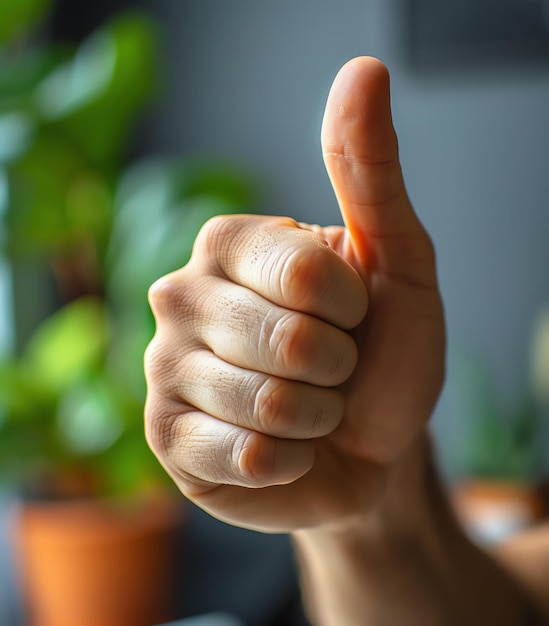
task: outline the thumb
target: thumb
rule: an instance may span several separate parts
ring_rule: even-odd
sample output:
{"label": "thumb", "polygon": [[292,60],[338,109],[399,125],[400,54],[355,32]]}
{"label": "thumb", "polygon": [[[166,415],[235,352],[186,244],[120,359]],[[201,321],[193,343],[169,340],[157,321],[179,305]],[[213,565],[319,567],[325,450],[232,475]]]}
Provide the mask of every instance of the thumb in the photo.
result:
{"label": "thumb", "polygon": [[375,58],[359,57],[348,62],[336,76],[328,98],[322,128],[322,147],[325,164],[341,210],[353,256],[362,269],[377,269],[402,278],[417,269],[423,274],[425,263],[417,264],[424,248],[426,254],[431,248],[429,239],[416,216],[407,197],[398,156],[398,146],[391,115],[389,74],[385,66]]}

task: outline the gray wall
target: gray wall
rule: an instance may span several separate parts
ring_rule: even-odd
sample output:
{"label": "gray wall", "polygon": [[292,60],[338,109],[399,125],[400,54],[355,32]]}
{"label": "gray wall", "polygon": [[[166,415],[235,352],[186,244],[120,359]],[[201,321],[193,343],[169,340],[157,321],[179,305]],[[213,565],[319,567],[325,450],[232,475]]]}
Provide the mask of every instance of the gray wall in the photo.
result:
{"label": "gray wall", "polygon": [[439,273],[446,304],[450,347],[450,367],[447,386],[435,419],[442,436],[459,427],[460,417],[449,398],[455,383],[452,363],[457,352],[472,349],[485,361],[506,400],[513,402],[524,382],[531,321],[541,306],[549,300],[548,260],[549,214],[549,72],[545,64],[492,67],[471,67],[421,74],[408,69],[401,43],[405,13],[397,0],[280,0],[271,3],[248,0],[199,0],[180,2],[162,1],[155,5],[168,25],[166,82],[168,86],[157,112],[151,142],[155,148],[180,154],[213,154],[234,159],[257,173],[267,184],[261,210],[319,223],[339,222],[339,214],[322,165],[319,147],[319,130],[325,99],[333,77],[340,65],[352,56],[370,53],[381,57],[392,71],[394,113],[408,188],[416,209],[432,234],[438,251]]}

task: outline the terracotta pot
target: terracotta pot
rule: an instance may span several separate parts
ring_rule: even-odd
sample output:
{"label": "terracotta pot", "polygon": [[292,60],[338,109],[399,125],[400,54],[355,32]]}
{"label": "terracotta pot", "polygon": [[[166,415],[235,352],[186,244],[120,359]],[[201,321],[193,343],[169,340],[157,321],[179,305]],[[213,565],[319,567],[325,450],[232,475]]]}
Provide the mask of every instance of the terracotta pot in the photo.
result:
{"label": "terracotta pot", "polygon": [[184,517],[181,500],[160,497],[139,500],[111,502],[96,500],[45,502],[23,502],[14,517],[13,526],[15,553],[18,558],[23,599],[28,616],[28,623],[37,626],[150,626],[174,619],[176,555]]}
{"label": "terracotta pot", "polygon": [[545,514],[545,504],[540,492],[536,486],[524,483],[495,480],[468,480],[454,487],[452,491],[452,497],[456,513],[471,535],[482,542],[494,542],[502,540],[541,521]]}

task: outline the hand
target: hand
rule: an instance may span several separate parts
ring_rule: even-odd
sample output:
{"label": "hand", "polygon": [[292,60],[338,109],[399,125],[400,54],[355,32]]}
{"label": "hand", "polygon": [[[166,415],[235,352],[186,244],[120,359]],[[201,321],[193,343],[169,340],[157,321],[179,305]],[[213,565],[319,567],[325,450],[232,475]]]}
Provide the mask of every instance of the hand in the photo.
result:
{"label": "hand", "polygon": [[202,228],[189,264],[153,285],[150,296],[158,330],[145,355],[149,390],[146,409],[146,432],[152,449],[184,494],[215,516],[238,525],[266,531],[289,531],[339,522],[374,508],[384,493],[392,470],[419,440],[439,394],[444,370],[444,324],[432,246],[407,197],[398,160],[397,142],[391,119],[388,72],[378,60],[360,57],[346,64],[337,76],[328,99],[322,131],[322,144],[326,165],[346,227],[305,226],[280,217],[238,216],[215,218]]}

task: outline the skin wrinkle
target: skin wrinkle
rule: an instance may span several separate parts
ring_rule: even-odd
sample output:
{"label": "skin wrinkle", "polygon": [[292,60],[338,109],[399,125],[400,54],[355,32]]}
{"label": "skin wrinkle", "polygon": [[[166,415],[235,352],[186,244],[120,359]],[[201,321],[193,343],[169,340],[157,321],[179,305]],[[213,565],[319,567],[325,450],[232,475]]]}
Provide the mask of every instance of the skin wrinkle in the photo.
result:
{"label": "skin wrinkle", "polygon": [[[260,283],[269,285],[272,292],[279,295],[278,299],[293,306],[292,297],[288,296],[284,287],[284,277],[292,256],[304,242],[311,243],[310,236],[303,232],[293,220],[279,219],[279,223],[262,227],[260,231],[265,237],[258,236],[258,232],[254,232],[254,239],[251,245],[249,241],[245,242],[250,246],[250,252],[241,260],[244,267],[255,266],[259,266]],[[321,248],[330,247],[328,243],[320,237],[315,239],[315,244]],[[285,246],[286,250],[279,250],[282,242]],[[266,267],[267,275],[261,276]],[[287,236],[291,235],[290,241]]]}
{"label": "skin wrinkle", "polygon": [[[417,269],[414,275],[412,271],[408,272],[396,272],[380,268],[378,271],[384,277],[392,282],[415,289],[423,290],[432,293],[436,297],[436,276],[431,280],[420,281],[416,278],[418,274]],[[413,264],[417,268],[422,266],[429,267],[429,261],[419,262]]]}
{"label": "skin wrinkle", "polygon": [[[433,269],[436,254],[431,239],[424,230],[413,236],[407,232],[388,234],[375,232],[369,236],[370,243],[374,249],[383,246],[384,254],[375,256],[375,263],[372,263],[370,281],[376,273],[386,277],[398,284],[406,284],[410,286],[437,292],[438,284],[436,273]],[[393,247],[397,252],[398,256],[404,256],[407,261],[405,271],[397,271],[388,268],[395,265],[392,259],[388,258],[391,253],[389,246]],[[403,264],[398,264],[401,268]],[[420,271],[422,267],[426,269]]]}
{"label": "skin wrinkle", "polygon": [[[281,289],[283,294],[287,294],[284,299],[294,308],[300,310],[304,307],[308,308],[313,304],[320,301],[326,300],[326,295],[332,291],[332,282],[331,277],[327,277],[327,272],[323,260],[326,249],[323,247],[310,254],[305,255],[301,249],[296,249],[285,261],[285,267],[281,273]],[[322,284],[319,285],[319,276]]]}
{"label": "skin wrinkle", "polygon": [[259,425],[266,424],[265,430],[268,431],[276,430],[272,427],[280,420],[280,406],[275,409],[274,397],[277,392],[283,385],[282,381],[275,382],[276,379],[271,378],[267,378],[257,391],[255,395],[253,414],[256,418]]}
{"label": "skin wrinkle", "polygon": [[321,406],[317,406],[312,413],[312,417],[309,418],[310,424],[309,433],[310,437],[314,437],[319,431],[322,423],[325,412]]}
{"label": "skin wrinkle", "polygon": [[227,431],[220,446],[218,446],[218,449],[227,451],[227,455],[231,461],[231,466],[236,476],[246,478],[254,476],[249,470],[248,461],[244,456],[250,445],[251,432],[243,429]]}
{"label": "skin wrinkle", "polygon": [[[378,211],[387,211],[392,209],[400,197],[404,206],[407,201],[407,195],[404,186],[400,186],[395,190],[385,194],[381,197],[379,192],[371,193],[372,197],[359,200],[351,199],[351,194],[342,195],[340,191],[338,197],[341,202],[358,211],[368,212],[371,222],[369,222],[368,237],[375,233],[376,227],[379,227],[379,223],[384,224],[387,228],[387,215],[380,217]],[[403,215],[400,208],[396,213],[396,219],[395,223],[391,223],[388,230],[394,233],[395,227],[402,224]],[[364,193],[364,189],[359,182],[355,186],[348,184],[346,190],[358,190]],[[412,224],[413,217],[410,213],[410,223]],[[374,201],[373,197],[377,198]]]}
{"label": "skin wrinkle", "polygon": [[218,489],[220,485],[199,478],[186,471],[181,467],[175,466],[165,466],[167,471],[176,482],[183,495],[190,500],[193,501],[202,496]]}
{"label": "skin wrinkle", "polygon": [[276,312],[279,307],[273,308],[251,296],[241,295],[239,290],[229,293],[220,290],[216,295],[216,301],[218,305],[215,310],[215,314],[222,322],[221,328],[230,329],[230,332],[224,333],[224,342],[220,346],[220,335],[214,332],[215,324],[210,324],[204,331],[206,341],[212,352],[224,360],[232,361],[225,352],[227,348],[227,340],[230,339],[230,345],[244,337],[247,342],[247,348],[250,354],[257,353],[256,336],[249,331],[258,326],[258,322],[262,323],[270,311]]}
{"label": "skin wrinkle", "polygon": [[[199,349],[189,355],[185,363],[181,363],[180,369],[181,373],[178,377],[181,382],[179,390],[180,398],[184,400],[190,399],[192,403],[200,405],[207,404],[212,404],[217,417],[224,419],[222,408],[227,402],[227,397],[240,395],[247,387],[241,387],[241,381],[235,376],[228,375],[227,370],[209,349]],[[216,385],[206,386],[201,385],[202,380],[214,380]]]}
{"label": "skin wrinkle", "polygon": [[[210,350],[202,350],[192,354],[186,362],[181,365],[181,375],[177,374],[173,378],[181,380],[177,387],[179,400],[188,400],[204,411],[205,404],[210,407],[210,412],[227,423],[234,423],[240,427],[258,430],[257,425],[262,425],[265,432],[281,432],[281,425],[286,430],[292,429],[296,420],[295,408],[293,417],[284,406],[275,411],[276,403],[270,404],[275,397],[285,396],[287,381],[256,372],[246,370],[217,359]],[[202,388],[200,383],[204,380],[211,380],[212,384]]]}
{"label": "skin wrinkle", "polygon": [[[299,379],[309,380],[311,374],[314,378],[319,377],[323,384],[337,384],[340,380],[323,382],[334,366],[326,360],[335,358],[339,368],[340,357],[329,353],[335,350],[335,342],[343,341],[344,348],[354,349],[345,333],[315,317],[285,309],[276,305],[269,306],[263,298],[249,291],[250,297],[242,297],[240,287],[225,293],[225,298],[221,299],[220,292],[215,294],[218,306],[208,314],[217,317],[220,323],[216,326],[215,319],[201,331],[204,335],[203,340],[212,352],[224,360],[239,366],[246,364],[259,363],[258,369],[267,373],[276,374],[291,367]],[[249,356],[242,352],[235,351],[238,344],[243,338],[245,342],[241,347],[248,347]],[[258,346],[263,344],[270,348],[265,351],[259,351]],[[317,361],[318,367],[314,367],[315,361],[322,355],[323,359]],[[222,332],[213,333],[212,328],[218,328]],[[343,365],[348,364],[349,359],[345,357]],[[276,319],[280,314],[285,311],[284,315]],[[345,376],[346,368],[340,376]],[[321,339],[320,345],[315,337]],[[324,332],[329,333],[322,339]],[[200,308],[195,312],[200,315]]]}
{"label": "skin wrinkle", "polygon": [[170,450],[167,444],[171,441],[170,436],[171,433],[165,430],[171,428],[173,420],[176,418],[170,410],[170,404],[166,400],[156,401],[150,397],[146,401],[145,412],[147,418],[146,423],[145,434],[148,444],[154,452],[160,456],[164,456]]}
{"label": "skin wrinkle", "polygon": [[[248,331],[249,328],[255,327],[259,319],[263,318],[262,312],[258,307],[256,302],[250,298],[240,298],[236,300],[231,300],[225,304],[231,310],[231,325],[243,332],[243,334],[253,340],[253,336]],[[253,346],[252,350],[256,350],[256,346]]]}
{"label": "skin wrinkle", "polygon": [[[355,273],[354,268],[345,262],[325,239],[316,235],[308,240],[313,246],[302,247],[292,251],[289,256],[285,255],[280,259],[283,264],[280,280],[283,300],[289,308],[302,311],[320,318],[342,329],[348,329],[357,325],[364,315],[367,304],[367,296],[359,277]],[[362,290],[358,302],[348,297],[350,293],[357,293],[356,290]],[[365,300],[365,307],[357,305],[361,300]]]}
{"label": "skin wrinkle", "polygon": [[310,286],[302,278],[303,274],[309,274],[302,269],[302,264],[306,262],[302,250],[297,247],[288,254],[283,256],[280,260],[283,269],[279,272],[280,284],[280,290],[283,300],[287,302],[292,308],[299,310],[303,302],[309,294],[307,287]]}
{"label": "skin wrinkle", "polygon": [[177,367],[180,361],[179,355],[176,355],[165,349],[165,342],[160,339],[157,332],[156,339],[147,346],[145,358],[145,369],[148,377],[156,381],[165,388],[170,389],[173,379],[170,375],[172,368]]}
{"label": "skin wrinkle", "polygon": [[[285,301],[291,303],[291,298],[284,298],[284,290],[282,286],[282,281],[287,269],[290,265],[294,254],[303,254],[302,244],[309,244],[313,243],[321,249],[330,248],[329,243],[320,237],[311,238],[307,231],[304,231],[294,222],[291,229],[284,229],[279,227],[269,233],[271,239],[275,241],[276,245],[273,249],[277,253],[274,258],[275,264],[271,256],[266,258],[263,261],[270,264],[270,273],[269,278],[272,278],[272,274],[278,270],[278,280],[269,282],[274,291],[277,291],[273,288],[278,284],[280,294]],[[286,248],[283,252],[279,248],[281,243],[284,243]],[[281,265],[283,269],[279,269]]]}
{"label": "skin wrinkle", "polygon": [[[392,206],[400,197],[404,197],[405,192],[405,188],[401,188],[382,199],[373,201],[371,200],[358,201],[340,196],[340,199],[350,205],[364,211],[368,210],[373,216],[376,216],[376,212],[383,210],[390,210]],[[375,230],[368,230],[368,237],[376,236]],[[398,220],[396,225],[402,225],[402,215],[398,215]],[[387,216],[384,217],[380,222],[386,223]],[[394,229],[392,226],[390,230],[394,234]],[[375,224],[371,224],[372,228],[376,225]],[[348,186],[352,189],[352,186]]]}
{"label": "skin wrinkle", "polygon": [[177,459],[182,456],[184,445],[184,439],[181,435],[181,423],[185,417],[186,412],[180,412],[176,414],[168,414],[162,418],[157,414],[155,418],[151,420],[153,427],[151,433],[152,437],[151,441],[153,450],[160,450],[165,457],[175,466],[179,466]]}
{"label": "skin wrinkle", "polygon": [[343,368],[345,357],[343,353],[342,352],[338,352],[335,356],[333,364],[333,366],[330,371],[330,375],[334,376],[335,377]]}
{"label": "skin wrinkle", "polygon": [[284,288],[284,276],[294,254],[297,251],[289,246],[285,251],[275,258],[275,263],[269,258],[263,258],[262,269],[264,271],[266,267],[267,276],[265,278],[264,284],[269,285],[272,292],[279,295],[279,299],[286,304],[294,308],[292,299],[288,297]]}
{"label": "skin wrinkle", "polygon": [[[318,260],[323,259],[319,251],[326,249],[327,255],[338,254],[324,237],[318,234],[310,237],[314,229],[299,227],[294,221],[280,218],[273,219],[261,232],[265,233],[269,241],[256,244],[258,236],[257,229],[253,233],[249,233],[251,227],[243,219],[236,216],[235,221],[242,224],[242,230],[249,235],[245,242],[249,247],[249,253],[244,256],[240,255],[237,263],[233,257],[230,267],[220,268],[230,280],[235,280],[259,293],[258,285],[269,285],[265,297],[272,299],[281,306],[298,307],[297,300],[300,296],[300,288],[291,287],[292,280],[288,282],[286,269],[290,264],[287,255],[293,255],[297,246],[301,247],[306,242],[305,250],[309,250],[314,246],[313,256],[319,252]],[[335,288],[333,296],[325,298],[324,309],[330,318],[335,316],[337,325],[347,328],[356,325],[365,311],[361,311],[349,319],[349,306],[339,307],[330,306],[330,301],[339,301],[340,295]],[[309,299],[309,306],[312,311],[321,300],[323,291],[331,288],[321,286],[316,294],[301,297]],[[349,267],[341,270],[349,275],[343,279],[352,283],[352,277],[353,267]],[[319,261],[329,267],[333,266],[335,258],[328,263],[327,256],[325,261]],[[217,254],[217,262],[222,263],[221,254]],[[314,277],[314,272],[310,271],[308,277]],[[357,275],[357,288],[361,285]],[[304,284],[310,284],[310,280],[304,280]],[[284,249],[281,249],[281,242],[284,242]],[[256,220],[250,220],[250,225]]]}
{"label": "skin wrinkle", "polygon": [[173,388],[177,399],[186,401],[188,390],[195,380],[199,380],[202,373],[207,374],[204,367],[200,372],[198,363],[201,356],[208,350],[199,348],[188,352],[175,366],[173,370],[169,370],[173,373]]}
{"label": "skin wrinkle", "polygon": [[357,165],[360,165],[364,167],[384,167],[389,166],[394,167],[396,161],[394,158],[390,158],[378,160],[371,160],[368,156],[355,154],[347,150],[346,146],[339,150],[322,151],[323,157],[333,158],[341,158],[345,159],[345,162],[353,168]]}
{"label": "skin wrinkle", "polygon": [[253,431],[241,431],[240,435],[236,438],[232,445],[234,446],[231,457],[238,471],[236,474],[239,484],[243,479],[252,486],[262,486],[268,484],[274,475],[275,465],[275,445],[274,440],[266,438],[262,435]]}
{"label": "skin wrinkle", "polygon": [[[301,365],[295,357],[301,352],[295,348],[300,339],[300,333],[292,329],[292,325],[296,323],[297,314],[292,311],[288,311],[278,319],[271,328],[271,332],[268,333],[268,328],[261,327],[261,339],[268,338],[267,344],[271,355],[274,362],[276,362],[282,371],[302,371],[310,368],[304,365]],[[290,327],[289,332],[286,327]],[[264,334],[265,329],[268,334]]]}
{"label": "skin wrinkle", "polygon": [[[237,484],[247,483],[252,477],[243,474],[241,465],[242,451],[251,444],[246,440],[254,433],[246,429],[238,428],[223,428],[212,431],[213,419],[195,412],[184,422],[180,422],[175,433],[174,441],[178,441],[179,445],[170,450],[169,457],[173,466],[190,469],[192,478],[197,478],[199,482]],[[179,450],[179,455],[173,452]]]}
{"label": "skin wrinkle", "polygon": [[[246,241],[242,234],[242,225],[239,220],[229,221],[225,220],[220,216],[216,216],[207,221],[201,232],[204,242],[200,236],[195,246],[198,247],[203,245],[205,249],[214,251],[218,253],[213,256],[215,270],[217,275],[230,280],[230,272],[228,273],[223,269],[223,265],[231,266],[236,266],[242,254],[238,251],[246,247]],[[220,262],[219,253],[223,258],[223,264]],[[207,258],[211,261],[211,257],[208,254]]]}
{"label": "skin wrinkle", "polygon": [[[236,407],[236,424],[240,426],[244,426],[248,428],[253,428],[256,415],[256,410],[257,398],[260,391],[269,380],[269,376],[254,372],[250,372],[241,379],[238,384],[238,392],[233,395],[233,403]],[[243,413],[246,414],[246,421],[244,424],[241,417]],[[238,406],[245,406],[244,411],[239,411]]]}
{"label": "skin wrinkle", "polygon": [[[273,355],[277,366],[288,372],[294,371],[303,376],[308,376],[313,373],[319,386],[331,386],[341,383],[350,376],[357,358],[357,351],[356,346],[349,335],[337,329],[328,327],[324,322],[301,314],[289,311],[278,320],[269,339],[269,350]],[[322,362],[322,366],[319,370],[319,357],[322,353],[319,349],[322,344],[320,333],[330,331],[330,340],[336,338],[331,333],[337,333],[337,338],[347,350],[353,350],[353,364],[347,373],[345,367],[349,361],[345,352],[338,350],[332,357],[332,363]],[[332,344],[329,349],[334,349]],[[313,322],[315,326],[311,329]]]}
{"label": "skin wrinkle", "polygon": [[[435,285],[431,285],[428,280],[425,283],[413,280],[398,273],[379,270],[370,278],[370,283],[380,289],[389,291],[393,284],[398,283],[404,292],[409,291],[417,296],[417,302],[415,307],[405,307],[401,310],[398,301],[392,302],[393,307],[389,314],[393,316],[406,318],[410,317],[433,321],[437,321],[444,317],[444,311],[439,298],[436,286],[436,277],[433,278]],[[429,306],[424,306],[429,299]]]}
{"label": "skin wrinkle", "polygon": [[[217,279],[209,277],[187,282],[182,289],[181,279],[174,274],[169,275],[155,282],[151,288],[149,296],[152,310],[157,321],[157,330],[160,321],[169,320],[171,325],[170,337],[175,336],[176,331],[182,337],[193,336],[196,345],[200,345],[197,338],[202,336],[202,317],[199,312],[206,308]],[[153,340],[157,340],[158,330]]]}

